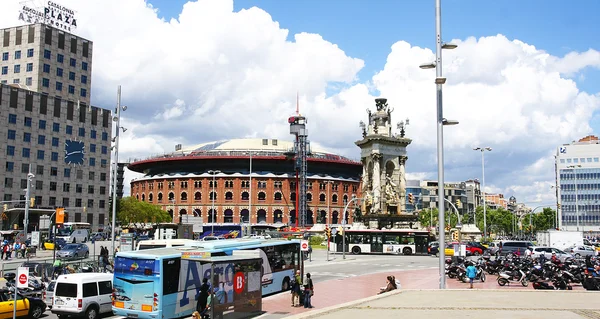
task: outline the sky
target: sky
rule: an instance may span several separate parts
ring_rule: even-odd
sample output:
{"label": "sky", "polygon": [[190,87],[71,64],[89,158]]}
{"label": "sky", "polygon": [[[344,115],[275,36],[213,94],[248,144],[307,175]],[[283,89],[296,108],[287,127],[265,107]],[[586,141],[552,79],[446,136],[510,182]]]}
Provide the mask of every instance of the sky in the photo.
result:
{"label": "sky", "polygon": [[[367,119],[365,108],[375,109],[374,98],[388,97],[394,122],[410,118],[406,136],[414,140],[408,148],[407,178],[437,180],[434,70],[419,70],[418,65],[435,60],[435,0],[324,1],[312,0],[63,0],[58,2],[77,11],[78,23],[76,34],[94,41],[91,104],[109,109],[115,106],[117,85],[121,85],[127,111],[122,113],[122,125],[129,130],[121,136],[120,159],[138,159],[173,151],[176,144],[191,145],[214,140],[248,137],[290,139],[287,117],[295,111],[296,95],[299,91],[301,113],[308,117],[309,140],[332,151],[358,160],[360,150],[353,143],[362,137],[358,122]],[[444,130],[446,182],[482,178],[481,154],[472,147],[485,146],[494,149],[485,154],[485,190],[491,193],[502,193],[532,206],[554,203],[554,155],[558,146],[591,134],[600,135],[600,41],[599,2],[594,0],[568,1],[502,1],[442,0],[442,40],[458,44],[458,49],[443,51],[444,93],[444,117],[461,122]],[[19,0],[1,0],[0,27],[18,25]],[[128,171],[127,180],[139,176]]]}

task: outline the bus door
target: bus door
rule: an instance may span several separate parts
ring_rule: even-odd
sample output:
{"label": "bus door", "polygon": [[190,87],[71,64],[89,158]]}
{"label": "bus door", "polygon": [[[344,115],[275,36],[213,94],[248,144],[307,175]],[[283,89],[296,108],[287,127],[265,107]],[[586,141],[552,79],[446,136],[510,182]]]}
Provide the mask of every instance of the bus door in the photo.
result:
{"label": "bus door", "polygon": [[383,251],[383,238],[382,240],[383,235],[381,234],[371,234],[371,252],[374,253],[382,253]]}
{"label": "bus door", "polygon": [[425,254],[429,252],[427,252],[428,240],[428,235],[424,234],[424,235],[415,234],[415,252],[418,253],[423,253]]}

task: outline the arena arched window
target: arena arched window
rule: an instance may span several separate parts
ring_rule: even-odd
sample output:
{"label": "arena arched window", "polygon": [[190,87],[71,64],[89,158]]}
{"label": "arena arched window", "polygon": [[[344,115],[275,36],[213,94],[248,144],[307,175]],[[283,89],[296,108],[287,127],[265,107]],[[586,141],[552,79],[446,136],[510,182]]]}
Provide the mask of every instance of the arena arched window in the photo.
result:
{"label": "arena arched window", "polygon": [[209,197],[210,200],[213,201],[211,200],[216,200],[217,198],[217,193],[213,191],[214,192],[210,192]]}
{"label": "arena arched window", "polygon": [[337,194],[333,194],[332,197],[332,201],[333,203],[337,203],[338,201],[338,196]]}
{"label": "arena arched window", "polygon": [[231,191],[227,191],[225,194],[225,199],[229,201],[232,200],[233,200],[233,193]]}
{"label": "arena arched window", "polygon": [[258,199],[259,201],[263,201],[266,200],[266,193],[261,191],[261,192],[258,193]]}
{"label": "arena arched window", "polygon": [[139,194],[138,195],[137,193],[136,198],[139,202]]}
{"label": "arena arched window", "polygon": [[291,192],[290,195],[290,199],[292,202],[296,202],[296,194],[295,192]]}
{"label": "arena arched window", "polygon": [[151,192],[148,196],[148,200],[149,202],[153,202],[153,195]]}
{"label": "arena arched window", "polygon": [[347,204],[348,200],[348,196],[346,193],[343,197],[343,203],[346,204]]}
{"label": "arena arched window", "polygon": [[241,193],[241,199],[244,201],[248,201],[249,199],[249,193],[245,191]]}
{"label": "arena arched window", "polygon": [[181,200],[183,201],[187,201],[187,194],[186,192],[182,192],[180,195]]}
{"label": "arena arched window", "polygon": [[281,192],[276,192],[274,195],[274,200],[279,201],[283,200],[282,199],[282,195]]}
{"label": "arena arched window", "polygon": [[168,200],[170,201],[174,200],[174,193],[172,192],[171,191],[168,195]]}
{"label": "arena arched window", "polygon": [[142,194],[141,199],[141,201],[145,201],[145,194]]}
{"label": "arena arched window", "polygon": [[195,192],[194,196],[194,200],[197,201],[201,201],[201,192],[197,191],[198,192]]}
{"label": "arena arched window", "polygon": [[319,195],[319,201],[321,202],[325,202],[326,200],[326,195],[322,193],[322,194]]}
{"label": "arena arched window", "polygon": [[163,198],[163,194],[162,193],[158,193],[157,198],[158,202],[162,202]]}
{"label": "arena arched window", "polygon": [[306,201],[308,202],[312,202],[312,195],[311,193],[307,193],[306,196]]}

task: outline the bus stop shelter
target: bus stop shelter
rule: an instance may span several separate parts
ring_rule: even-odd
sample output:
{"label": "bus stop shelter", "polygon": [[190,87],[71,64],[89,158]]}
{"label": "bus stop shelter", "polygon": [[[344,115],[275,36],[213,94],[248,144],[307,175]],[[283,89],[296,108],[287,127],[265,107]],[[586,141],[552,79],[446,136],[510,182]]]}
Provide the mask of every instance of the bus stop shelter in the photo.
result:
{"label": "bus stop shelter", "polygon": [[213,257],[209,252],[198,250],[182,251],[181,261],[197,262],[205,274],[209,272],[207,277],[211,286],[210,318],[236,319],[252,317],[262,313],[262,260],[258,251],[242,250],[234,250],[231,256],[223,256]]}

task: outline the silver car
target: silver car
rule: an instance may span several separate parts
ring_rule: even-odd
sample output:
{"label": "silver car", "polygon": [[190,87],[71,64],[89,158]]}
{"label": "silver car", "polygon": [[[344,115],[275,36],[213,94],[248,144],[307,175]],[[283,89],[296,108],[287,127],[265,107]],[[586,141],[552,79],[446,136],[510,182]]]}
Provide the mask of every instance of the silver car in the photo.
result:
{"label": "silver car", "polygon": [[46,289],[43,294],[43,300],[50,309],[52,308],[54,292],[56,281],[51,281],[48,285]]}
{"label": "silver car", "polygon": [[574,257],[578,258],[584,256],[594,256],[596,255],[596,251],[594,247],[590,246],[579,245],[577,246],[572,246],[565,249],[566,252],[571,253]]}
{"label": "silver car", "polygon": [[572,259],[573,257],[574,256],[561,250],[555,248],[535,246],[530,248],[532,252],[532,258],[536,259],[540,257],[540,255],[544,254],[546,258],[546,259],[550,259],[552,256],[552,254],[556,254],[556,255],[562,263],[563,262],[568,259]]}
{"label": "silver car", "polygon": [[89,257],[89,247],[85,244],[66,244],[61,250],[56,252],[57,257],[61,259],[76,259],[85,258]]}

